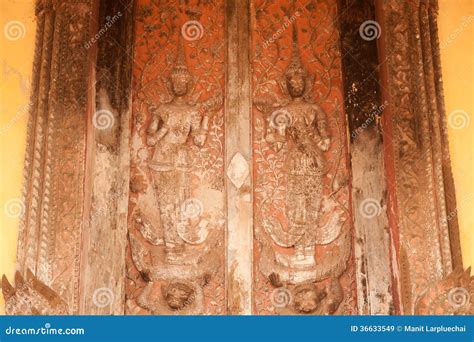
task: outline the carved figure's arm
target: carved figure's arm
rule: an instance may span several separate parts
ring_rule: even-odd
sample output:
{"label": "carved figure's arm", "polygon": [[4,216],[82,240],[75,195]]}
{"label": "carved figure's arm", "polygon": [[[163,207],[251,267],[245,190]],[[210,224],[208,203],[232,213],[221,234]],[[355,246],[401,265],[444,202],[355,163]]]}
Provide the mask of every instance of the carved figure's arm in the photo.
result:
{"label": "carved figure's arm", "polygon": [[279,152],[285,143],[286,141],[286,137],[284,132],[281,132],[274,128],[269,126],[266,131],[265,136],[265,141],[272,146],[273,149],[277,152]]}
{"label": "carved figure's arm", "polygon": [[147,131],[147,144],[150,146],[154,146],[161,139],[165,136],[168,131],[168,128],[165,123],[160,129],[159,126],[161,121],[161,117],[157,114],[153,114],[153,116],[152,121],[151,121]]}
{"label": "carved figure's arm", "polygon": [[315,105],[313,107],[315,113],[316,127],[318,131],[319,135],[321,139],[318,143],[319,148],[324,151],[327,151],[329,148],[330,140],[330,136],[327,130],[327,121],[326,114],[319,106]]}
{"label": "carved figure's arm", "polygon": [[200,115],[197,114],[193,116],[191,124],[191,134],[193,138],[193,141],[195,145],[201,147],[204,145],[206,138],[208,130],[209,122],[209,117],[206,115],[201,119]]}

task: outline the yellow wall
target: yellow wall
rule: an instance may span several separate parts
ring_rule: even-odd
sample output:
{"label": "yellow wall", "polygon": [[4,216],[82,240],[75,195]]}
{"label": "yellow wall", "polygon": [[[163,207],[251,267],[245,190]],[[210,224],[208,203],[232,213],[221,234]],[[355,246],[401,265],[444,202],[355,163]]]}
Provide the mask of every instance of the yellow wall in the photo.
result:
{"label": "yellow wall", "polygon": [[[0,160],[0,276],[5,273],[11,280],[13,275],[15,266],[16,243],[18,226],[18,215],[21,205],[19,201],[21,189],[23,161],[25,148],[27,115],[34,45],[35,28],[34,15],[34,1],[0,0],[0,7]],[[3,313],[3,296],[0,295],[0,314]]]}
{"label": "yellow wall", "polygon": [[[5,273],[11,280],[14,272],[18,220],[15,216],[15,202],[10,201],[20,197],[26,128],[26,113],[28,106],[28,98],[35,30],[33,1],[1,0],[0,5],[0,52],[0,120],[0,161],[1,165],[0,180],[0,275]],[[474,266],[474,184],[472,175],[474,170],[474,121],[459,130],[454,127],[462,126],[462,119],[471,118],[474,112],[473,103],[474,96],[473,87],[474,76],[473,69],[474,20],[472,0],[440,0],[440,14],[439,19],[443,73],[448,120],[452,122],[449,132],[451,152],[457,195],[464,262],[466,266]],[[18,35],[12,30],[9,35],[5,33],[5,26],[13,21],[20,21]],[[3,299],[0,295],[0,313],[3,313]],[[10,204],[10,214],[5,209],[6,203]]]}
{"label": "yellow wall", "polygon": [[439,0],[440,7],[439,12],[439,29],[443,77],[445,94],[446,108],[448,119],[450,147],[456,192],[464,266],[474,266],[474,140],[474,69],[473,65],[474,57],[474,0]]}

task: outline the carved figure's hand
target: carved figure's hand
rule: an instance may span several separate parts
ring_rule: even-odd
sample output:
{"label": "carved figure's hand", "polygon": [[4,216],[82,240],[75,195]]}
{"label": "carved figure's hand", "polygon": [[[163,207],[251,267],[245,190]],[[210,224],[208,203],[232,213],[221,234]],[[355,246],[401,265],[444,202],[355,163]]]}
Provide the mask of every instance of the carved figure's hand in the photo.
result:
{"label": "carved figure's hand", "polygon": [[157,142],[157,141],[156,137],[152,135],[148,135],[147,138],[147,145],[150,146],[155,146]]}
{"label": "carved figure's hand", "polygon": [[196,146],[201,147],[204,145],[206,139],[206,135],[202,134],[201,134],[194,136],[194,142]]}
{"label": "carved figure's hand", "polygon": [[323,151],[328,151],[330,144],[330,139],[328,138],[324,138],[318,143],[318,147]]}
{"label": "carved figure's hand", "polygon": [[279,274],[272,272],[269,276],[269,280],[272,286],[276,288],[281,287],[284,285],[281,280]]}
{"label": "carved figure's hand", "polygon": [[279,152],[283,146],[286,141],[286,139],[285,135],[284,135],[274,132],[270,133],[267,133],[265,137],[266,142],[272,145],[273,149],[277,152]]}

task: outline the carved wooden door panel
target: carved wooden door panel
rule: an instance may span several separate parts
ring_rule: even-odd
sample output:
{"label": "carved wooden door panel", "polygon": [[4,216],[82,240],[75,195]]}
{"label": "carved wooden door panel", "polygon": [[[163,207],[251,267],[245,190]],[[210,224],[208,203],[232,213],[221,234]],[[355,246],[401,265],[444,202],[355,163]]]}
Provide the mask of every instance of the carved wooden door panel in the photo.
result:
{"label": "carved wooden door panel", "polygon": [[352,252],[352,228],[346,136],[346,123],[343,110],[341,58],[336,1],[308,2],[302,5],[279,1],[273,2],[254,0],[253,4],[252,47],[253,142],[254,219],[254,305],[256,314],[292,314],[296,313],[331,314],[356,314],[355,282]]}
{"label": "carved wooden door panel", "polygon": [[[446,298],[468,299],[473,283],[462,264],[453,181],[450,167],[436,26],[437,1],[252,0],[65,0],[57,3],[39,1],[36,10],[38,25],[25,166],[24,211],[19,229],[17,267],[14,286],[3,276],[2,289],[8,314],[337,314],[448,313],[473,312],[471,307],[446,302]],[[370,30],[375,21],[382,33]]]}
{"label": "carved wooden door panel", "polygon": [[349,191],[346,128],[342,99],[341,59],[336,2],[329,0],[315,2],[300,6],[292,1],[267,2],[258,0],[227,3],[223,1],[156,1],[139,0],[136,7],[133,76],[133,109],[131,135],[131,180],[129,207],[126,296],[126,314],[356,314],[354,269],[352,251],[352,220]]}
{"label": "carved wooden door panel", "polygon": [[138,1],[136,19],[134,79],[133,86],[133,117],[131,159],[131,190],[129,210],[129,254],[127,271],[130,282],[126,291],[128,299],[127,314],[138,314],[148,312],[156,314],[224,314],[226,310],[224,280],[225,253],[224,234],[225,225],[224,174],[224,116],[222,106],[224,91],[224,1],[211,2],[205,5],[182,6],[179,1]]}

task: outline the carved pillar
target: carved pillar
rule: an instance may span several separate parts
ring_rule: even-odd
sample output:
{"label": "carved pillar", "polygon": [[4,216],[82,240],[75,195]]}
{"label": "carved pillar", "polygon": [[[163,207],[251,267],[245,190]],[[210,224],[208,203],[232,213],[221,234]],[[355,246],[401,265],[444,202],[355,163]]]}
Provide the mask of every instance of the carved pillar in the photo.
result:
{"label": "carved pillar", "polygon": [[90,88],[91,98],[95,97],[95,105],[88,123],[87,174],[85,180],[85,191],[87,195],[83,224],[82,270],[81,285],[81,312],[89,314],[124,314],[125,282],[125,260],[127,241],[128,196],[129,192],[131,103],[130,98],[131,83],[134,1],[101,0],[96,9],[99,18],[94,36],[86,45],[97,55],[94,73],[96,82]]}
{"label": "carved pillar", "polygon": [[[77,313],[79,305],[80,254],[81,242],[81,225],[83,213],[86,136],[87,119],[89,110],[87,98],[91,63],[90,52],[84,46],[89,39],[92,10],[92,0],[58,1],[38,0],[36,10],[38,21],[34,61],[30,116],[28,126],[28,137],[24,173],[24,183],[23,198],[26,210],[21,222],[18,245],[18,269],[24,277],[30,269],[29,279],[37,278],[56,292],[67,303],[70,313]],[[7,301],[7,313],[15,310],[12,301]],[[16,279],[21,283],[22,278],[19,274]]]}
{"label": "carved pillar", "polygon": [[226,116],[226,153],[227,177],[226,181],[227,197],[227,286],[228,310],[229,314],[252,314],[252,284],[253,242],[252,183],[250,160],[252,160],[251,144],[250,77],[249,45],[250,41],[249,0],[244,1],[228,1],[226,5],[226,31],[228,39],[227,48],[227,69]]}
{"label": "carved pillar", "polygon": [[387,314],[394,313],[391,254],[389,222],[387,211],[387,189],[384,177],[384,153],[380,121],[387,103],[382,103],[378,73],[377,38],[380,32],[375,23],[375,8],[373,0],[356,1],[341,1],[339,10],[341,27],[341,35],[345,109],[349,122],[352,177],[352,198],[355,232],[355,247],[358,309],[360,314]]}
{"label": "carved pillar", "polygon": [[431,1],[407,0],[403,1],[385,0],[377,2],[379,19],[382,29],[382,35],[380,47],[381,59],[386,60],[383,65],[384,97],[389,105],[384,117],[384,142],[392,148],[387,149],[387,179],[396,203],[394,207],[398,232],[397,250],[401,293],[402,314],[412,314],[415,310],[415,304],[425,293],[426,288],[440,281],[453,271],[453,266],[462,267],[461,262],[456,219],[449,219],[450,213],[455,207],[451,173],[449,163],[449,155],[439,67],[439,51],[436,24],[437,2]]}

